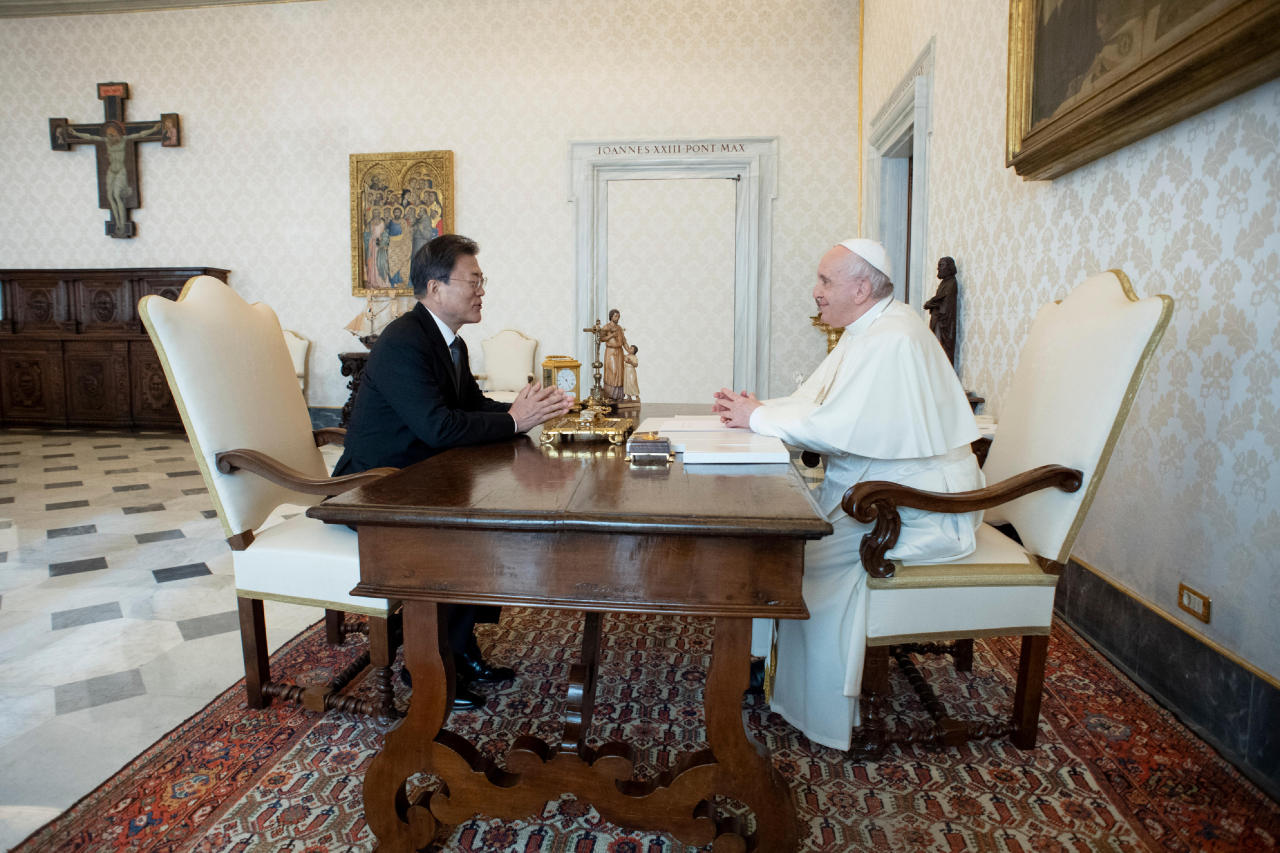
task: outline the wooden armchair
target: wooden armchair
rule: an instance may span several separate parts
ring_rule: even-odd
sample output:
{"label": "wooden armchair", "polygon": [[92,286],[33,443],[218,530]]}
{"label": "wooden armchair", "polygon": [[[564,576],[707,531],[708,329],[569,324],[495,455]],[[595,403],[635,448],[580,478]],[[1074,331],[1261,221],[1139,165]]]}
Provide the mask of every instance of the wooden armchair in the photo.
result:
{"label": "wooden armchair", "polygon": [[[894,740],[951,746],[972,738],[1007,736],[1021,749],[1035,746],[1056,583],[1104,473],[1142,377],[1172,313],[1172,298],[1162,295],[1139,300],[1123,272],[1113,271],[1089,277],[1062,301],[1041,308],[1023,348],[984,469],[989,485],[982,490],[950,494],[928,493],[884,481],[862,482],[847,490],[842,505],[857,521],[874,524],[859,546],[862,565],[868,574],[867,655],[862,686],[863,724],[855,733],[853,753],[874,757],[888,745],[882,715],[889,684],[888,658],[897,660],[933,720],[927,727],[910,729]],[[960,720],[950,717],[909,656],[913,653],[951,652],[960,671],[972,666],[972,637],[1021,635],[1022,649],[1011,719]],[[975,553],[947,564],[905,565],[884,556],[899,537],[899,506],[942,512],[987,511],[987,521],[979,529]],[[1011,523],[1021,542],[996,530],[992,523]]]}
{"label": "wooden armchair", "polygon": [[[312,505],[325,497],[377,479],[393,469],[381,469],[330,479],[319,446],[340,442],[346,430],[330,429],[314,432],[290,356],[275,313],[263,303],[250,305],[224,283],[207,275],[189,279],[176,302],[155,295],[142,298],[138,310],[158,353],[203,478],[232,549],[249,706],[261,709],[277,696],[314,709],[389,715],[393,712],[390,670],[396,631],[389,621],[399,604],[349,595],[360,577],[356,533],[344,527],[328,525],[300,514],[270,525],[267,520],[282,505]],[[352,632],[368,633],[369,651],[325,685],[306,687],[270,680],[263,601],[273,600],[324,607],[328,642],[339,645]],[[371,660],[378,699],[370,702],[338,694]],[[344,613],[365,614],[368,624],[345,621]]]}

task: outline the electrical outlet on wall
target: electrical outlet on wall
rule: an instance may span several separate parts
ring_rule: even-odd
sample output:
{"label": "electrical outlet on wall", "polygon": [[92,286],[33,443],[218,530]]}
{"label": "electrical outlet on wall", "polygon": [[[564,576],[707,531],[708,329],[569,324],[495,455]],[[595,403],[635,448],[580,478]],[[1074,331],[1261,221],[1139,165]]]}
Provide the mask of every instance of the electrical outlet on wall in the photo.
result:
{"label": "electrical outlet on wall", "polygon": [[1180,583],[1178,591],[1178,607],[1203,622],[1210,623],[1211,599],[1206,595],[1188,586],[1184,583]]}

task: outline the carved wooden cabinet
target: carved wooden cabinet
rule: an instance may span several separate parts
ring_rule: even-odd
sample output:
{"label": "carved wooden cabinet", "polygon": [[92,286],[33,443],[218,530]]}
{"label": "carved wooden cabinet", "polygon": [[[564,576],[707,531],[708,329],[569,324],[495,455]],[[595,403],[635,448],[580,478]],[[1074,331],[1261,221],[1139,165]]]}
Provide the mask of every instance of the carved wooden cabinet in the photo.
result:
{"label": "carved wooden cabinet", "polygon": [[0,317],[0,423],[14,425],[181,428],[181,423],[157,355],[142,326],[136,304],[142,296],[154,293],[175,300],[188,278],[206,273],[226,282],[228,271],[210,268],[135,268],[115,269],[0,270],[0,296],[4,300]]}

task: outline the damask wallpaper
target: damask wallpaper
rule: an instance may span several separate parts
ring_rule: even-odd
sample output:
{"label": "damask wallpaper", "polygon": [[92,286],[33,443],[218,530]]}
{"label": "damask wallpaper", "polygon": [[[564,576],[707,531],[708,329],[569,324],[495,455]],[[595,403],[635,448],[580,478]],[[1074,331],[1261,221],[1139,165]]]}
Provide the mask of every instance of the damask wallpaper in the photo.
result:
{"label": "damask wallpaper", "polygon": [[[458,231],[480,240],[482,263],[491,280],[483,323],[464,332],[478,355],[480,339],[511,325],[541,340],[540,354],[573,351],[573,208],[569,201],[569,145],[572,140],[777,136],[781,152],[773,253],[773,374],[776,387],[787,388],[824,353],[821,337],[808,326],[812,269],[823,248],[856,229],[856,5],[842,0],[502,0],[323,0],[311,3],[6,20],[0,27],[0,86],[7,106],[0,127],[0,182],[9,214],[0,236],[2,267],[211,265],[232,269],[231,282],[246,297],[271,303],[285,325],[311,340],[309,393],[311,405],[340,406],[347,394],[336,354],[360,346],[340,328],[363,306],[351,294],[348,154],[445,149],[455,152]],[[182,148],[140,147],[142,207],[134,212],[138,238],[106,239],[97,205],[93,152],[85,145],[69,153],[49,150],[48,118],[100,121],[95,83],[116,80],[130,83],[129,117],[181,114]],[[648,366],[679,353],[680,337],[659,326],[637,332]],[[671,282],[654,281],[657,297],[678,305],[680,294],[661,291]],[[655,210],[653,228],[670,217]]]}
{"label": "damask wallpaper", "polygon": [[[1280,168],[1280,80],[1262,86],[1051,182],[1024,182],[1003,164],[1008,2],[1001,0],[937,3],[930,0],[869,0],[865,12],[864,119],[869,122],[931,39],[935,40],[927,257],[954,256],[963,298],[961,362],[966,386],[984,394],[997,417],[1019,348],[1037,306],[1063,294],[1090,272],[1116,267],[1128,273],[1140,295],[1167,292],[1176,300],[1175,313],[1075,550],[1076,555],[1143,599],[1272,676],[1280,679],[1280,582],[1280,463]],[[1213,597],[1212,622],[1204,626],[1176,608],[1178,582],[1185,581]]]}

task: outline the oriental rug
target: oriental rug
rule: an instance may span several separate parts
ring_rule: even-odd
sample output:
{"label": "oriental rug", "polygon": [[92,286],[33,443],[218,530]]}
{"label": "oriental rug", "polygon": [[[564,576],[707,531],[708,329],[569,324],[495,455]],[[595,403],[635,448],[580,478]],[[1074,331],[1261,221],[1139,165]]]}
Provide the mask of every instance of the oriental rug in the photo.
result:
{"label": "oriental rug", "polygon": [[[895,746],[881,761],[859,762],[808,741],[755,697],[744,698],[744,717],[750,733],[769,747],[775,765],[791,785],[802,822],[804,851],[916,850],[959,851],[1212,851],[1275,850],[1280,843],[1280,808],[1060,623],[1051,639],[1039,745],[1026,752],[1000,741],[941,751]],[[320,715],[279,703],[259,712],[247,709],[238,683],[16,849],[22,853],[41,851],[294,851],[300,853],[371,850],[375,841],[363,818],[361,780],[388,726],[338,713]],[[637,773],[652,774],[670,766],[678,753],[704,745],[700,705],[712,634],[708,619],[609,614],[605,619],[600,677],[592,738],[597,743],[623,736],[639,745]],[[449,723],[498,761],[517,735],[528,733],[556,742],[565,687],[581,623],[580,614],[507,608],[501,625],[481,627],[481,644],[490,660],[517,666],[518,680],[490,689],[486,708],[452,715]],[[567,797],[547,804],[540,816],[509,823],[477,818],[443,832],[429,850],[537,853],[673,853],[694,850],[669,836],[606,825],[590,806]],[[1018,654],[1017,639],[978,641],[973,675],[956,678],[945,660],[920,661],[950,706],[970,714],[997,712],[1010,707]],[[319,625],[291,640],[271,660],[277,674],[339,668],[359,651],[360,637],[337,649],[326,647]],[[896,666],[892,725],[921,710]]]}

